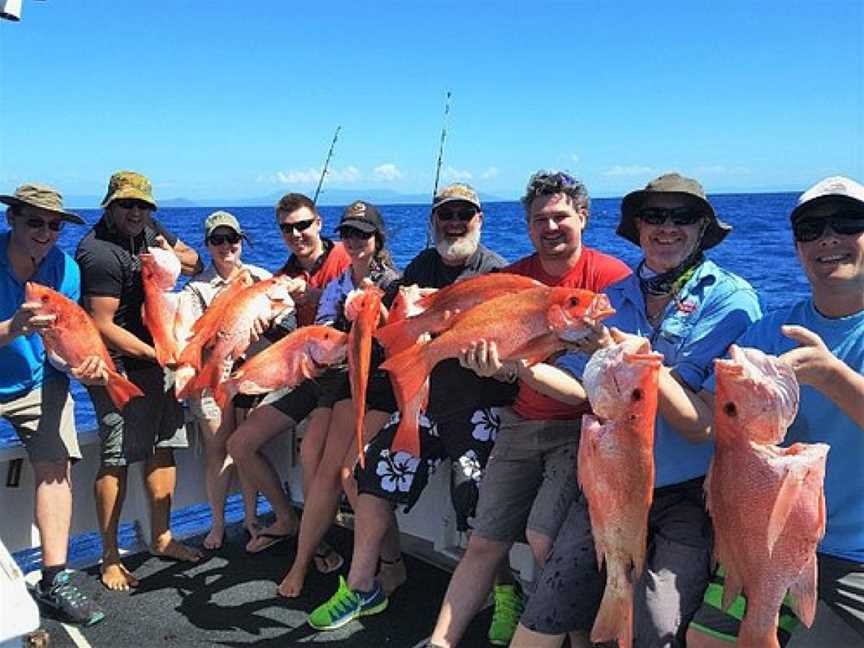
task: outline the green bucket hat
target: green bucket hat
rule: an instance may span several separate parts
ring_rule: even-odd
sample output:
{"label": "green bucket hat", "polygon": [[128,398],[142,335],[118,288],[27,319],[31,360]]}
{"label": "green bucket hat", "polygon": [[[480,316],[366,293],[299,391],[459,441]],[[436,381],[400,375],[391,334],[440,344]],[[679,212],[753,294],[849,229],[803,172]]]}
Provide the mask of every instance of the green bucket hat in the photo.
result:
{"label": "green bucket hat", "polygon": [[151,184],[147,177],[136,172],[128,171],[120,171],[113,174],[110,179],[107,193],[101,204],[103,208],[108,206],[113,200],[130,198],[143,201],[151,205],[154,210],[159,208],[152,194],[152,189]]}
{"label": "green bucket hat", "polygon": [[61,215],[62,220],[78,224],[85,224],[84,220],[78,215],[63,209],[62,196],[58,191],[46,185],[34,183],[26,183],[19,186],[13,195],[0,195],[0,202],[13,206],[27,205]]}
{"label": "green bucket hat", "polygon": [[709,249],[720,243],[732,230],[732,226],[719,219],[710,203],[701,184],[695,180],[676,173],[668,173],[653,180],[642,190],[638,190],[625,195],[621,205],[621,217],[616,232],[620,236],[639,246],[639,234],[635,220],[647,197],[661,193],[674,195],[683,197],[705,213],[709,221],[701,242],[701,249]]}

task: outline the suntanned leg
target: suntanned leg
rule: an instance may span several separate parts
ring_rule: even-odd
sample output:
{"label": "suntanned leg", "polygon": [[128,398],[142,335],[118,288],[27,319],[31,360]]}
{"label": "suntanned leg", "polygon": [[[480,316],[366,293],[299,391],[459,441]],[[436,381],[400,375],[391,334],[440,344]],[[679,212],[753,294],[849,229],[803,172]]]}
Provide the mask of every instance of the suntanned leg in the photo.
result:
{"label": "suntanned leg", "polygon": [[[527,628],[520,623],[517,628],[511,641],[508,648],[560,648],[565,638],[566,634],[545,634],[533,631]],[[571,638],[571,648],[590,648],[590,643],[586,644],[580,643],[574,645]]]}
{"label": "suntanned leg", "polygon": [[[244,509],[244,527],[252,538],[255,536],[258,530],[257,505],[257,489],[254,483],[237,464],[229,454],[228,460],[234,468],[240,485]],[[234,415],[234,425],[228,433],[225,440],[227,454],[227,441],[231,434],[245,421],[249,414],[249,410],[244,408],[232,408]]]}
{"label": "suntanned leg", "polygon": [[196,549],[187,546],[173,539],[169,526],[172,497],[176,486],[176,466],[174,460],[173,450],[169,448],[157,448],[152,457],[145,463],[145,487],[150,502],[151,528],[151,539],[150,550],[152,554],[178,560],[194,562],[201,558],[201,553]]}
{"label": "suntanned leg", "polygon": [[40,535],[42,547],[43,565],[47,567],[63,565],[67,562],[68,543],[72,512],[72,498],[69,461],[64,459],[56,461],[33,463],[35,487],[35,507],[34,516]]}
{"label": "suntanned leg", "polygon": [[353,590],[369,591],[373,589],[377,567],[383,544],[384,538],[388,531],[388,527],[395,524],[393,512],[390,502],[369,494],[361,494],[357,499],[355,514],[354,547],[351,566],[347,581],[348,587]]}
{"label": "suntanned leg", "polygon": [[125,497],[127,474],[127,468],[123,466],[102,466],[97,476],[94,488],[98,519],[103,548],[102,552],[101,579],[104,585],[111,590],[124,591],[138,585],[138,581],[121,562],[117,542],[117,535],[120,515]]}
{"label": "suntanned leg", "polygon": [[[309,451],[303,467],[316,465],[311,481],[307,481],[307,476],[304,471],[304,509],[301,521],[297,553],[291,568],[280,583],[278,591],[282,596],[291,597],[299,596],[310,564],[336,514],[341,487],[340,471],[347,447],[352,445],[351,428],[339,422],[350,414],[350,399],[336,403],[328,420],[329,426],[324,430],[312,429],[316,419],[311,420],[301,448],[301,458],[311,432],[315,434],[314,446]],[[319,434],[323,443],[317,443]]]}
{"label": "suntanned leg", "polygon": [[[296,424],[291,418],[272,406],[266,405],[256,408],[228,439],[228,451],[238,466],[255,486],[269,501],[276,515],[275,522],[259,533],[288,534],[296,533],[299,527],[299,521],[294,511],[290,500],[283,490],[278,473],[260,450],[266,442],[283,432],[292,428]],[[253,537],[247,545],[247,551],[255,551],[266,538]]]}
{"label": "suntanned leg", "polygon": [[[197,420],[205,446],[205,478],[207,494],[212,516],[212,525],[203,542],[204,548],[212,550],[220,548],[223,542],[225,524],[224,515],[226,498],[231,476],[228,468],[224,429],[234,422],[226,420],[199,418]],[[229,415],[222,418],[228,419]]]}
{"label": "suntanned leg", "polygon": [[472,534],[466,551],[452,577],[443,601],[435,628],[429,641],[437,645],[447,647],[458,645],[466,629],[473,618],[483,605],[492,587],[499,566],[508,554],[511,544],[491,540]]}

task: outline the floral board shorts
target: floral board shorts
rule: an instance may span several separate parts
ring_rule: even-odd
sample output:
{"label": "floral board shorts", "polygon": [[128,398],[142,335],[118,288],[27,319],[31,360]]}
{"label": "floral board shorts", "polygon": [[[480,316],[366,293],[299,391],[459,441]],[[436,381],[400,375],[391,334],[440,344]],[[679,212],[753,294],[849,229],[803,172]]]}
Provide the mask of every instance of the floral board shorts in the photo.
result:
{"label": "floral board shorts", "polygon": [[365,470],[357,464],[355,472],[359,493],[366,493],[392,502],[394,506],[403,505],[406,513],[414,506],[438,465],[445,459],[452,461],[454,472],[451,496],[457,516],[457,524],[460,531],[469,529],[468,518],[473,517],[479,493],[478,486],[501,424],[498,408],[489,407],[452,412],[434,421],[422,414],[420,418],[420,458],[403,451],[392,453],[390,447],[398,427],[399,413],[395,412],[381,431],[365,448]]}

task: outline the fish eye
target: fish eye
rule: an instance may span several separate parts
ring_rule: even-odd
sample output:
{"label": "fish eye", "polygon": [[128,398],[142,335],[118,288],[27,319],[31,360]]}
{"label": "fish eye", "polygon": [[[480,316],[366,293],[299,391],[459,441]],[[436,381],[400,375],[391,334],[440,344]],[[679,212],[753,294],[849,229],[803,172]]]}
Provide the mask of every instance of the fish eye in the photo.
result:
{"label": "fish eye", "polygon": [[579,305],[580,301],[578,297],[572,296],[569,301],[569,305],[574,307]]}
{"label": "fish eye", "polygon": [[637,388],[632,391],[631,395],[631,399],[636,402],[640,401],[642,399],[643,395],[642,390],[638,388]]}
{"label": "fish eye", "polygon": [[728,416],[733,417],[737,416],[737,409],[734,403],[728,402],[724,405],[723,410]]}
{"label": "fish eye", "polygon": [[49,298],[47,294],[43,295],[42,294],[41,300],[43,303],[47,303],[49,300]]}

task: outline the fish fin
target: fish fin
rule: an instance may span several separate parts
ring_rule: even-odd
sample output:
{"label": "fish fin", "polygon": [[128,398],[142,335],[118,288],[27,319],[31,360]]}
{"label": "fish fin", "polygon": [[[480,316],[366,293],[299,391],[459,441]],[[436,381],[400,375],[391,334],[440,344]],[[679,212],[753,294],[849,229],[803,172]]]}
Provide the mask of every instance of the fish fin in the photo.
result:
{"label": "fish fin", "polygon": [[106,390],[113,403],[119,410],[123,410],[130,399],[137,397],[143,397],[144,395],[140,388],[125,377],[117,372],[112,370],[108,370],[108,382],[106,386]]}
{"label": "fish fin", "polygon": [[304,355],[300,360],[299,367],[300,374],[306,379],[312,380],[316,378],[321,374],[321,370],[317,368],[315,364],[311,359]]}
{"label": "fish fin", "polygon": [[200,394],[205,388],[209,388],[215,391],[219,384],[223,372],[221,362],[210,361],[204,365],[195,378],[189,382],[181,392],[180,397],[183,398],[194,395]]}
{"label": "fish fin", "polygon": [[178,364],[185,364],[191,366],[196,370],[200,370],[202,365],[203,341],[196,335],[187,345],[181,353],[178,359]]}
{"label": "fish fin", "polygon": [[415,457],[420,458],[419,417],[420,411],[425,410],[428,404],[429,394],[429,382],[428,378],[416,396],[414,401],[404,408],[400,406],[400,418],[398,428],[391,445],[391,452],[405,451]]}
{"label": "fish fin", "polygon": [[782,480],[768,521],[767,534],[768,556],[772,555],[773,549],[785,526],[788,518],[798,499],[803,483],[802,476],[798,470],[787,470]]}
{"label": "fish fin", "polygon": [[743,582],[736,569],[731,568],[730,565],[723,565],[727,571],[724,578],[723,595],[721,605],[721,609],[725,611],[729,609],[730,606],[741,593],[743,588]]}
{"label": "fish fin", "polygon": [[214,391],[214,399],[221,410],[224,410],[227,403],[229,403],[238,392],[238,388],[233,380],[230,379],[219,384]]}
{"label": "fish fin", "polygon": [[631,648],[633,644],[633,587],[626,575],[621,574],[617,584],[613,587],[608,580],[590,635],[591,643],[598,643],[617,639],[619,648]]}
{"label": "fish fin", "polygon": [[424,352],[425,346],[415,344],[404,351],[386,360],[381,366],[390,374],[391,382],[394,388],[394,392],[401,403],[408,403],[421,388],[428,378],[431,371],[429,356]]}
{"label": "fish fin", "polygon": [[807,628],[811,627],[816,613],[818,587],[816,554],[813,553],[798,577],[791,585],[789,591],[792,598],[792,608],[796,615]]}
{"label": "fish fin", "polygon": [[558,349],[563,348],[563,343],[558,343],[556,335],[549,333],[532,338],[521,347],[507,356],[508,359],[525,359],[530,366],[545,361]]}
{"label": "fish fin", "polygon": [[393,357],[416,343],[420,333],[414,334],[412,331],[411,319],[405,319],[391,324],[387,324],[379,328],[375,331],[374,336],[385,351],[387,357]]}

